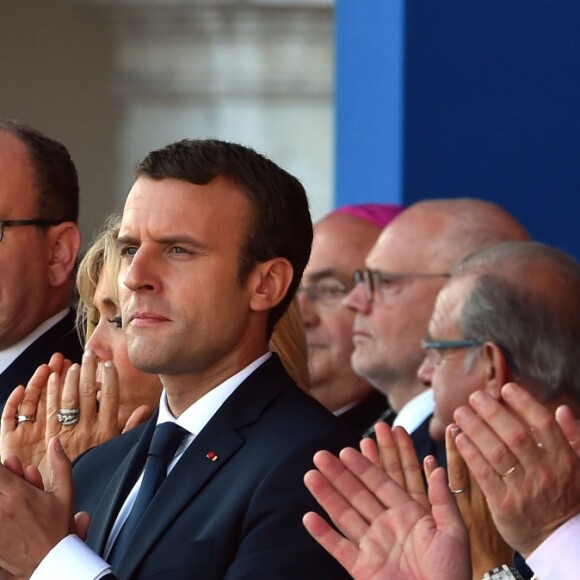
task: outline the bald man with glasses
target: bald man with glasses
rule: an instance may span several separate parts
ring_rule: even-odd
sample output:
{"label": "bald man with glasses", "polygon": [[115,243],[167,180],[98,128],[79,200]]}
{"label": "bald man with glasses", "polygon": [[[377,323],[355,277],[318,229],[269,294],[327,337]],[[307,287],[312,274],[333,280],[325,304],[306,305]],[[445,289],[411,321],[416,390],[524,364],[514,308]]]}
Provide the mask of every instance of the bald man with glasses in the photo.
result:
{"label": "bald man with glasses", "polygon": [[[387,576],[399,573],[412,577],[411,567],[422,577],[479,578],[529,578],[533,572],[516,559],[519,571],[514,570],[510,548],[518,551],[541,578],[578,578],[577,540],[580,529],[579,445],[580,385],[577,363],[580,358],[580,264],[567,254],[539,243],[522,241],[497,244],[471,255],[451,270],[452,275],[438,295],[423,347],[427,355],[418,374],[432,386],[437,404],[430,425],[433,438],[454,440],[455,457],[450,456],[448,479],[433,471],[429,483],[430,504],[412,483],[413,466],[412,449],[399,432],[395,437],[403,469],[407,470],[403,481],[395,469],[384,468],[388,475],[377,473],[354,449],[342,451],[339,462],[328,454],[316,454],[315,463],[321,473],[309,472],[304,480],[335,522],[339,522],[346,539],[318,524],[312,515],[305,518],[307,529],[356,577],[363,577],[369,569]],[[469,540],[457,511],[458,504],[469,531]],[[452,502],[448,487],[459,502]],[[458,460],[460,453],[470,470]]]}
{"label": "bald man with glasses", "polygon": [[497,205],[477,199],[424,200],[409,207],[385,228],[366,258],[365,269],[355,273],[354,286],[343,303],[354,312],[352,366],[355,372],[384,394],[397,415],[393,424],[403,426],[412,436],[420,458],[433,453],[444,462],[444,448],[438,447],[428,435],[428,426],[434,404],[430,385],[419,378],[417,372],[424,358],[421,340],[425,338],[428,324],[437,294],[448,279],[451,268],[466,256],[485,247],[504,241],[529,239],[526,231],[511,215]]}
{"label": "bald man with glasses", "polygon": [[311,378],[311,392],[324,406],[363,437],[379,418],[391,422],[394,415],[383,394],[375,389],[367,380],[356,375],[351,367],[353,313],[343,304],[343,300],[353,286],[353,272],[364,265],[364,259],[385,226],[403,210],[399,206],[382,204],[362,204],[339,208],[315,224],[315,236],[311,255],[298,294],[309,350],[309,366]]}

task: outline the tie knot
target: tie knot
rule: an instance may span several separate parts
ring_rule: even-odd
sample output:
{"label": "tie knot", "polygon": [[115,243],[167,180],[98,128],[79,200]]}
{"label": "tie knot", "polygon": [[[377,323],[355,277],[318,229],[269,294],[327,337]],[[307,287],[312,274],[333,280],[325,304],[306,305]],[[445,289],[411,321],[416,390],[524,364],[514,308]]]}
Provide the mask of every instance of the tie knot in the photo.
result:
{"label": "tie knot", "polygon": [[156,426],[148,454],[150,456],[158,457],[168,463],[170,462],[185,436],[187,431],[180,427],[175,422],[166,422]]}

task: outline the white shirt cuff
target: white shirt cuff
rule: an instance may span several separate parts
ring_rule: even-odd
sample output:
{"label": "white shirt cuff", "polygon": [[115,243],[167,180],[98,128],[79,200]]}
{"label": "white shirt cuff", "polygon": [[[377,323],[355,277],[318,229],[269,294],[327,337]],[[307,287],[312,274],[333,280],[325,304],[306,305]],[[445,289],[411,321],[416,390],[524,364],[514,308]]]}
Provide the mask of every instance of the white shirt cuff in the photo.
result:
{"label": "white shirt cuff", "polygon": [[560,580],[577,580],[580,568],[580,552],[578,548],[578,540],[580,536],[580,515],[579,513],[557,529],[536,548],[525,561],[540,580],[549,580],[553,578]]}
{"label": "white shirt cuff", "polygon": [[44,558],[31,576],[30,580],[52,580],[57,577],[61,580],[97,580],[112,572],[111,566],[94,552],[77,536],[71,534],[59,542]]}

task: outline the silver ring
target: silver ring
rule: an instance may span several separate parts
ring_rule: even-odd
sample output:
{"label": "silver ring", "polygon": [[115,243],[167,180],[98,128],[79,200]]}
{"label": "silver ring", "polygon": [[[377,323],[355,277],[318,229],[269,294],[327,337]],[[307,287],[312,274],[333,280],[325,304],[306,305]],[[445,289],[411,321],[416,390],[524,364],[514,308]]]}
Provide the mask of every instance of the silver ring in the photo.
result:
{"label": "silver ring", "polygon": [[61,408],[57,415],[57,420],[61,425],[66,426],[73,426],[79,422],[80,408],[71,409]]}
{"label": "silver ring", "polygon": [[25,422],[35,422],[36,418],[35,416],[20,415],[16,415],[15,420],[17,425],[18,424]]}
{"label": "silver ring", "polygon": [[469,488],[467,487],[463,488],[457,489],[456,490],[449,488],[452,494],[456,495],[464,492]]}

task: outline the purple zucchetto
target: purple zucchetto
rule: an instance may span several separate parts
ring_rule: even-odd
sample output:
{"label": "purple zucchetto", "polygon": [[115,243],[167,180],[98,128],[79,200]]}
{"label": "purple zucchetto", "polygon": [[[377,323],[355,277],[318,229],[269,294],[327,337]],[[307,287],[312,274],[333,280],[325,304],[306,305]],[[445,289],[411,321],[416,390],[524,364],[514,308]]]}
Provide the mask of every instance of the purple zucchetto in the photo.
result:
{"label": "purple zucchetto", "polygon": [[386,204],[369,203],[365,204],[350,205],[339,208],[329,214],[344,214],[353,216],[371,223],[376,226],[382,229],[388,225],[392,220],[404,210],[402,206],[391,204]]}

